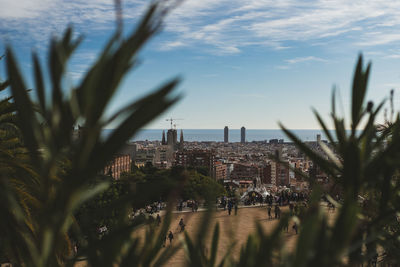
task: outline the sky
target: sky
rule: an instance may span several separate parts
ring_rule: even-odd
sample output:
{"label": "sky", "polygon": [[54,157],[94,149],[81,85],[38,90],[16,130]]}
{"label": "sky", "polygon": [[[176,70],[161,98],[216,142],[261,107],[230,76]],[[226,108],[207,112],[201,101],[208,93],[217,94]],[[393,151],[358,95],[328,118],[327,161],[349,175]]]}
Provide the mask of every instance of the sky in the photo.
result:
{"label": "sky", "polygon": [[[183,99],[151,123],[145,128],[164,129],[170,127],[167,118],[178,118],[176,127],[186,129],[223,129],[224,125],[234,130],[244,126],[248,129],[278,129],[278,120],[290,129],[320,129],[311,108],[318,110],[324,119],[329,120],[332,87],[336,87],[339,114],[349,118],[350,93],[353,71],[358,55],[362,52],[365,62],[372,61],[372,67],[367,98],[377,103],[387,97],[392,88],[395,92],[395,108],[399,107],[400,71],[400,1],[296,0],[186,0],[168,14],[164,24],[163,31],[151,40],[139,54],[140,64],[128,74],[108,109],[109,114],[141,96],[147,94],[165,82],[177,76],[183,78],[175,93],[183,95]],[[50,37],[60,36],[68,25],[73,25],[76,36],[83,36],[84,40],[72,58],[66,76],[66,90],[77,84],[115,30],[116,26],[113,0],[0,0],[0,51],[4,51],[5,44],[11,44],[16,53],[28,84],[32,85],[31,50],[38,51],[44,66]],[[131,32],[150,1],[136,0],[122,0],[125,33]],[[0,63],[0,77],[6,77],[3,59]]]}

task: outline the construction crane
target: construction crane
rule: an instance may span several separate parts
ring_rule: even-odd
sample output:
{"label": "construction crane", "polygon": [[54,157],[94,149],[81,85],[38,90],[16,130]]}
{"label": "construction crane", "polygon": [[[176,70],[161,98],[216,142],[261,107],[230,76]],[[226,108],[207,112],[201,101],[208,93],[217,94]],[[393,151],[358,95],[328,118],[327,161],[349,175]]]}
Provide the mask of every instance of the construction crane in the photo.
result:
{"label": "construction crane", "polygon": [[173,125],[177,125],[172,123],[174,122],[172,121],[180,120],[184,120],[182,119],[168,118],[170,119],[166,119],[166,121],[170,121],[171,129],[173,129]]}

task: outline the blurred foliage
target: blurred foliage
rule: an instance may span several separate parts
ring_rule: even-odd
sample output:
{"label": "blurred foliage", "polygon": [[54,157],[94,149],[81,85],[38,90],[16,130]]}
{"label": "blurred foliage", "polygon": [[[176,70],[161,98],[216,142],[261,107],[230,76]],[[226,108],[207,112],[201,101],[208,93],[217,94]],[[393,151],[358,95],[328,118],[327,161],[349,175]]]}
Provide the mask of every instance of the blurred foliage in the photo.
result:
{"label": "blurred foliage", "polygon": [[135,202],[131,204],[135,210],[158,201],[166,201],[171,191],[176,191],[175,196],[176,198],[184,200],[204,200],[218,196],[224,195],[226,193],[223,186],[210,177],[201,174],[195,170],[191,169],[186,170],[178,166],[170,169],[160,170],[150,166],[146,166],[129,173],[127,173],[121,178],[135,195]]}
{"label": "blurred foliage", "polygon": [[[70,57],[83,38],[73,39],[74,33],[70,27],[61,38],[51,40],[48,58],[48,81],[37,55],[33,53],[34,96],[29,93],[16,61],[12,48],[8,46],[6,50],[6,60],[7,80],[2,84],[1,89],[9,85],[13,97],[0,102],[0,119],[3,123],[4,128],[16,128],[20,138],[15,142],[9,130],[0,134],[7,134],[7,138],[1,138],[1,175],[0,198],[1,235],[3,255],[17,266],[44,266],[73,265],[78,258],[84,256],[90,265],[97,266],[131,265],[127,259],[131,259],[138,265],[156,264],[170,256],[173,249],[161,250],[161,236],[167,232],[168,219],[164,220],[164,225],[160,231],[160,236],[147,235],[145,245],[139,247],[139,239],[130,237],[138,225],[128,221],[129,201],[115,201],[113,209],[118,208],[118,214],[113,232],[100,240],[85,236],[76,222],[74,214],[85,203],[110,187],[111,182],[106,180],[94,182],[97,175],[124,145],[126,141],[142,127],[177,101],[179,97],[171,93],[180,80],[176,78],[159,87],[152,93],[124,107],[108,117],[105,111],[125,74],[137,64],[137,54],[149,38],[159,31],[165,16],[173,5],[152,3],[134,31],[126,37],[122,36],[122,23],[118,24],[117,30],[105,47],[96,61],[75,87],[65,88],[65,73]],[[106,139],[101,134],[102,129],[111,124],[118,125]],[[76,138],[74,128],[78,124],[83,125],[79,138]],[[75,243],[80,244],[78,254],[73,253],[72,247]],[[21,150],[18,143],[23,143]]]}
{"label": "blurred foliage", "polygon": [[129,192],[123,181],[119,180],[114,180],[112,177],[99,175],[92,183],[93,188],[97,184],[105,181],[110,183],[110,186],[104,191],[82,205],[76,212],[75,217],[82,233],[86,236],[90,236],[95,239],[98,235],[98,228],[106,226],[109,231],[113,231],[116,226],[118,226],[118,221],[120,210],[118,209],[118,205],[113,205],[118,201],[126,196]]}

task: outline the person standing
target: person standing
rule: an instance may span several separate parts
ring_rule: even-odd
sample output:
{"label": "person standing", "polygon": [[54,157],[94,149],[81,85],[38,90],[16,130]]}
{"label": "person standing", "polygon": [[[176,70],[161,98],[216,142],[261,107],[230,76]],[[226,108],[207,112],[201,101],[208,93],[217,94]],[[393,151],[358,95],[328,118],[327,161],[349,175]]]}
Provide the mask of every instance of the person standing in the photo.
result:
{"label": "person standing", "polygon": [[267,210],[268,212],[268,219],[271,220],[272,219],[271,210],[271,206],[268,206]]}
{"label": "person standing", "polygon": [[295,231],[296,234],[298,234],[298,227],[296,221],[292,227]]}

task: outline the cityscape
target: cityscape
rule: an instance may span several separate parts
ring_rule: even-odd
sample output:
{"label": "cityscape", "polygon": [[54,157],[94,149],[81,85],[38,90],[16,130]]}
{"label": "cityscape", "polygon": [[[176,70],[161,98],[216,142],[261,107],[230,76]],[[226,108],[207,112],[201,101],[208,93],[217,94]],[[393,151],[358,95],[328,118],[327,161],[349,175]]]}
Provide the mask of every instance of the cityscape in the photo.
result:
{"label": "cityscape", "polygon": [[[126,144],[124,149],[115,158],[113,163],[105,167],[105,173],[111,168],[114,178],[118,180],[123,172],[129,172],[133,166],[140,168],[149,164],[160,169],[167,169],[177,166],[188,168],[205,168],[213,179],[221,181],[227,186],[234,186],[240,189],[241,195],[245,192],[247,187],[259,179],[270,191],[277,192],[279,188],[286,188],[298,191],[306,191],[309,187],[308,183],[295,170],[299,171],[307,175],[311,175],[323,184],[328,182],[328,177],[315,164],[296,148],[292,142],[286,142],[282,139],[246,142],[246,128],[242,127],[240,131],[241,135],[240,142],[229,142],[229,129],[226,125],[221,132],[224,142],[192,141],[185,141],[184,131],[173,128],[160,132],[160,141],[137,141]],[[319,144],[327,140],[321,140],[321,135],[317,134],[315,140],[306,142],[309,147],[318,153],[323,154]]]}
{"label": "cityscape", "polygon": [[109,267],[123,266],[180,267],[307,267],[385,267],[400,266],[400,114],[399,103],[400,74],[400,1],[287,0],[275,1],[251,0],[0,0],[0,267],[32,266]]}

